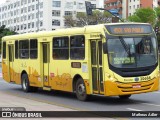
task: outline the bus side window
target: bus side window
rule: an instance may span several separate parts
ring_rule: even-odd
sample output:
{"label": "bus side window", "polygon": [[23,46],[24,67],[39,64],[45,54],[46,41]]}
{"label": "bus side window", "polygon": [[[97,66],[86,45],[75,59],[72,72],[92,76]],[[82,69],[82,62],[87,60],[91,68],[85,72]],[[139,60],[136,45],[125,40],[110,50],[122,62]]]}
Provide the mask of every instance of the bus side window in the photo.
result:
{"label": "bus side window", "polygon": [[53,52],[52,50],[53,56],[52,54],[53,58],[54,59],[62,60],[69,59],[69,38],[67,37],[54,37],[53,40]]}
{"label": "bus side window", "polygon": [[31,39],[30,42],[30,58],[32,59],[36,59],[37,57],[37,46],[38,48],[37,43],[37,39]]}
{"label": "bus side window", "polygon": [[70,39],[70,58],[75,60],[80,59],[80,60],[85,58],[85,39],[84,35],[79,35],[75,36],[71,36]]}
{"label": "bus side window", "polygon": [[18,40],[16,40],[15,43],[15,58],[18,59]]}
{"label": "bus side window", "polygon": [[19,43],[19,58],[20,58],[24,59],[29,58],[29,40],[20,40]]}
{"label": "bus side window", "polygon": [[3,55],[2,53],[3,59],[6,59],[6,42],[3,42]]}

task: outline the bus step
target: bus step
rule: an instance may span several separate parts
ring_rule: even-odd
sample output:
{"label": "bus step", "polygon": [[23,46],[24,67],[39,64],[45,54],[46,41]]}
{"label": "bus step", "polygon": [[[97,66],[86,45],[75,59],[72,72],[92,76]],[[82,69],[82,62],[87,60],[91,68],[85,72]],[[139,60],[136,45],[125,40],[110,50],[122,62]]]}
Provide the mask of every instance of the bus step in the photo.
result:
{"label": "bus step", "polygon": [[51,91],[51,88],[49,87],[43,87],[43,90],[50,91]]}

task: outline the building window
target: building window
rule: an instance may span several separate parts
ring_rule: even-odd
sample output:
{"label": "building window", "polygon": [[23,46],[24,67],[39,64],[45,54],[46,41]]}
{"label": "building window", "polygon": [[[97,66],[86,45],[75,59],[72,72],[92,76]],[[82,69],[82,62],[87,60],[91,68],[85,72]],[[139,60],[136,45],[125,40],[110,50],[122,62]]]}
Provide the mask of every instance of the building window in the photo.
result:
{"label": "building window", "polygon": [[27,29],[27,25],[25,23],[24,26],[24,30]]}
{"label": "building window", "polygon": [[60,10],[52,10],[52,16],[60,16]]}
{"label": "building window", "polygon": [[28,15],[28,20],[30,20],[31,16],[32,15]]}
{"label": "building window", "polygon": [[40,18],[43,17],[43,12],[40,12]]}
{"label": "building window", "polygon": [[59,26],[60,26],[60,20],[52,20],[52,25]]}
{"label": "building window", "polygon": [[43,26],[43,21],[40,21],[40,26]]}
{"label": "building window", "polygon": [[32,19],[34,19],[34,14],[32,14]]}
{"label": "building window", "polygon": [[6,57],[6,42],[3,42],[3,54],[2,55],[4,60]]}
{"label": "building window", "polygon": [[39,5],[37,3],[36,6],[36,11],[38,9]]}
{"label": "building window", "polygon": [[36,8],[34,7],[36,6],[32,5],[32,11]]}
{"label": "building window", "polygon": [[16,39],[15,44],[15,58],[18,59],[18,41]]}
{"label": "building window", "polygon": [[37,47],[38,49],[37,44],[37,39],[31,39],[30,42],[30,58],[32,59],[36,59],[37,57]]}
{"label": "building window", "polygon": [[65,7],[65,8],[69,9],[73,9],[73,2],[66,2]]}
{"label": "building window", "polygon": [[62,60],[69,59],[69,38],[67,37],[55,37],[57,38],[53,38],[53,53],[52,51],[53,55],[53,59],[58,59]]}
{"label": "building window", "polygon": [[23,25],[21,25],[21,30],[23,30]]}
{"label": "building window", "polygon": [[24,58],[29,58],[29,40],[20,40],[19,43],[19,58],[26,59]]}
{"label": "building window", "polygon": [[34,22],[32,22],[32,28],[34,28]]}
{"label": "building window", "polygon": [[92,8],[96,8],[96,4],[91,4]]}
{"label": "building window", "polygon": [[72,16],[72,11],[65,11],[65,16]]}
{"label": "building window", "polygon": [[43,2],[40,3],[40,7],[42,10],[43,6]]}
{"label": "building window", "polygon": [[28,24],[28,29],[32,28],[31,27],[31,24],[29,22]]}
{"label": "building window", "polygon": [[84,59],[85,57],[85,37],[83,35],[79,35],[77,36],[71,36],[70,39],[70,58],[73,59]]}
{"label": "building window", "polygon": [[61,7],[61,1],[53,0],[52,2],[52,6],[55,7]]}
{"label": "building window", "polygon": [[17,27],[17,31],[19,31],[19,24]]}
{"label": "building window", "polygon": [[77,8],[80,9],[84,9],[85,7],[86,6],[82,3],[78,3]]}

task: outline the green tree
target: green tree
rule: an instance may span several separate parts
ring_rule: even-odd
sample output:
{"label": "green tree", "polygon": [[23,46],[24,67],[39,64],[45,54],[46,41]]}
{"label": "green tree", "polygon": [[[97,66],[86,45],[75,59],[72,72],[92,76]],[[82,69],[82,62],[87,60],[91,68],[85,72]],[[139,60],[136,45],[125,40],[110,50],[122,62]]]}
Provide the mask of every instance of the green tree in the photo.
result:
{"label": "green tree", "polygon": [[160,7],[156,7],[155,9],[157,17],[157,22],[156,26],[160,26]]}
{"label": "green tree", "polygon": [[139,8],[141,9],[137,9],[135,13],[133,15],[128,17],[128,21],[134,22],[138,22],[149,23],[153,26],[155,26],[156,22],[157,22],[156,19],[156,13],[153,9],[149,8]]}
{"label": "green tree", "polygon": [[[0,26],[0,45],[1,47],[2,37],[4,37],[5,36],[17,34],[15,31],[12,31],[7,28],[5,28],[5,25],[1,25],[3,26]],[[1,53],[1,48],[0,50],[0,55]]]}
{"label": "green tree", "polygon": [[65,23],[67,27],[79,27],[87,25],[100,24],[104,23],[111,22],[112,15],[110,13],[106,12],[102,12],[98,10],[94,10],[93,13],[93,15],[91,16],[89,16],[85,13],[83,12],[79,12],[75,15],[77,16],[64,16]]}

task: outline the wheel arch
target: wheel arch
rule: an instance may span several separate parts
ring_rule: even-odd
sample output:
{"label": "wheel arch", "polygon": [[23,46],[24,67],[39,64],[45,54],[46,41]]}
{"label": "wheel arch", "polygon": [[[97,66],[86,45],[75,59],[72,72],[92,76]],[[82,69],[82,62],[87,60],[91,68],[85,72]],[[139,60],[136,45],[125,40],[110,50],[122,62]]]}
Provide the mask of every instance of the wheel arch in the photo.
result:
{"label": "wheel arch", "polygon": [[21,73],[21,83],[22,81],[22,76],[23,74],[27,74],[28,75],[26,71],[24,69]]}
{"label": "wheel arch", "polygon": [[74,93],[76,90],[76,83],[79,78],[83,79],[81,75],[77,74],[73,77],[72,86],[73,89],[72,89]]}

